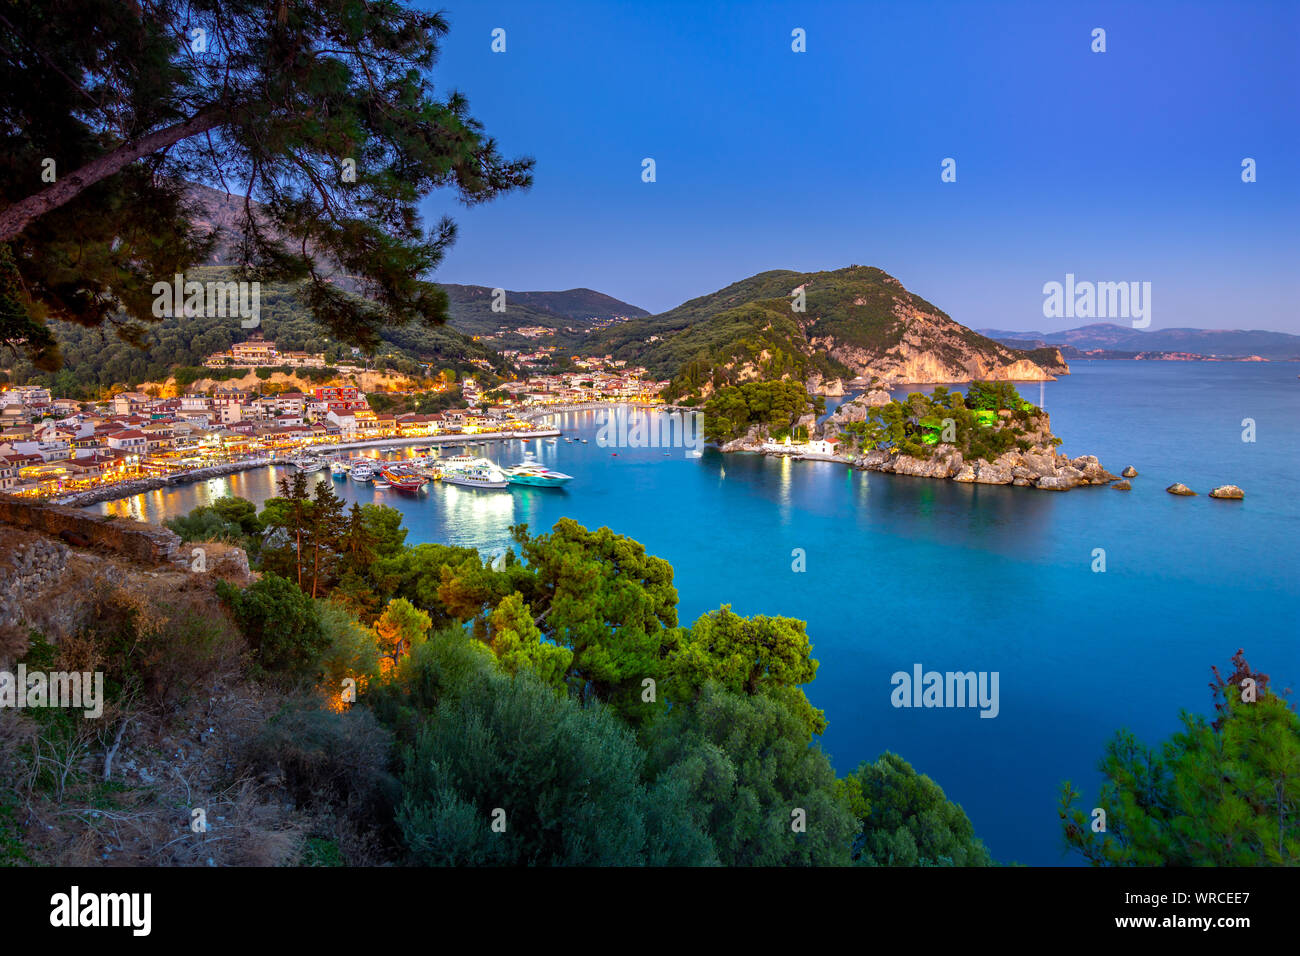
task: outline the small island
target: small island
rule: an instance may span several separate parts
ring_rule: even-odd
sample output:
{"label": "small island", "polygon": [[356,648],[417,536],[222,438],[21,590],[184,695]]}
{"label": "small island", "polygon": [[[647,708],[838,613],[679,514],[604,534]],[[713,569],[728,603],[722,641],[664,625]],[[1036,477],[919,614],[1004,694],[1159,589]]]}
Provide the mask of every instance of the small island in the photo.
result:
{"label": "small island", "polygon": [[847,402],[819,424],[818,419],[825,409],[824,398],[810,398],[800,383],[787,381],[751,382],[716,390],[705,405],[704,435],[724,452],[744,451],[845,462],[864,470],[983,484],[1009,485],[1061,492],[1086,485],[1107,485],[1118,479],[1092,455],[1071,457],[1058,451],[1062,440],[1051,433],[1049,414],[1021,398],[1011,382],[972,381],[965,394],[938,384],[930,395],[915,391],[902,400],[892,400],[885,388],[875,387]]}

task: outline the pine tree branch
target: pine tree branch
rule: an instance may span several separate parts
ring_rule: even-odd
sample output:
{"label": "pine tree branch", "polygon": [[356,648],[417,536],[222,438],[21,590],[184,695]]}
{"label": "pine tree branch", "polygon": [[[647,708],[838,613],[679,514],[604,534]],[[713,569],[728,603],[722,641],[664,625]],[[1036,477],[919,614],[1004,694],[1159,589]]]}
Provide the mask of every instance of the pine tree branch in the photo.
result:
{"label": "pine tree branch", "polygon": [[139,159],[157,152],[182,140],[222,125],[228,119],[223,107],[212,105],[201,110],[190,119],[131,141],[89,162],[42,191],[29,196],[0,211],[0,241],[12,240],[37,218],[69,202],[90,186],[118,172]]}

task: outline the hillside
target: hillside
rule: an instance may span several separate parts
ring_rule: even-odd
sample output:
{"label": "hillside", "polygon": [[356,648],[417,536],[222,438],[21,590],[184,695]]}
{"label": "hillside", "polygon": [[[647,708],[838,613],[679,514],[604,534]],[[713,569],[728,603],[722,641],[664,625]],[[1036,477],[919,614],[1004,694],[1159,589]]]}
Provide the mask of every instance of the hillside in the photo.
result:
{"label": "hillside", "polygon": [[[905,289],[899,281],[878,268],[855,266],[810,274],[780,269],[762,273],[685,303],[665,313],[621,323],[594,336],[583,346],[591,353],[607,352],[644,365],[653,373],[674,379],[670,395],[709,394],[714,388],[743,381],[789,377],[806,381],[812,389],[834,393],[852,378],[874,378],[900,383],[965,382],[977,379],[1038,381],[1069,371],[1054,347],[1028,352],[1010,349],[958,324],[938,308]],[[792,291],[803,287],[806,307],[802,313],[792,311]]]}
{"label": "hillside", "polygon": [[[485,286],[438,283],[449,298],[449,325],[468,336],[491,336],[500,330],[532,326],[560,329],[566,326],[583,326],[595,321],[620,317],[644,317],[649,312],[608,295],[586,288],[557,291],[505,291],[506,312],[492,312],[493,288]],[[189,191],[194,223],[205,231],[217,231],[214,250],[206,264],[216,266],[232,265],[236,259],[233,239],[246,212],[244,197],[192,184]],[[342,287],[356,291],[347,276],[335,274],[335,282]],[[253,202],[246,204],[254,216],[260,217],[260,204]],[[327,265],[324,274],[334,273]]]}
{"label": "hillside", "polygon": [[449,297],[450,325],[469,335],[491,336],[501,329],[539,326],[554,329],[585,326],[595,321],[624,317],[643,317],[650,314],[644,310],[599,292],[583,288],[564,291],[505,291],[505,312],[492,312],[493,290],[486,286],[442,284]]}
{"label": "hillside", "polygon": [[[146,382],[162,382],[178,369],[197,368],[210,354],[228,349],[232,343],[247,340],[251,331],[257,331],[284,350],[325,353],[328,362],[353,361],[350,350],[329,339],[288,285],[264,283],[260,295],[261,326],[257,330],[244,330],[236,318],[195,316],[169,317],[147,323],[127,322],[116,328],[87,328],[69,323],[54,323],[54,330],[64,361],[62,370],[52,374],[37,370],[24,355],[14,356],[6,371],[15,384],[38,383],[54,389],[59,396],[86,400],[97,397],[101,389],[117,384],[134,387]],[[499,374],[505,374],[509,366],[498,353],[453,328],[412,325],[387,329],[373,366],[415,375],[421,364],[431,364],[435,370],[477,371],[474,360],[488,360]],[[218,280],[231,275],[225,267],[201,267],[189,271],[199,281]]]}
{"label": "hillside", "polygon": [[1005,343],[1027,342],[1039,345],[1067,346],[1082,352],[1094,350],[1132,354],[1109,356],[1119,358],[1145,352],[1177,352],[1224,358],[1240,358],[1256,356],[1276,361],[1300,359],[1300,336],[1273,331],[1181,328],[1142,330],[1111,323],[1095,323],[1073,329],[1050,332],[982,329],[981,334]]}

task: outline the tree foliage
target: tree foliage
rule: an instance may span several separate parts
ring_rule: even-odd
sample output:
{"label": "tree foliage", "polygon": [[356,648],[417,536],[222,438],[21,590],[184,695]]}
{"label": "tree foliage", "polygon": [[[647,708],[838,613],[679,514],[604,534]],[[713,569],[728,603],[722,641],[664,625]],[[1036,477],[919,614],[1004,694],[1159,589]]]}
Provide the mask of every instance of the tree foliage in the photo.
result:
{"label": "tree foliage", "polygon": [[[504,160],[458,93],[436,97],[430,74],[448,25],[443,17],[398,3],[324,0],[269,5],[258,0],[152,0],[134,5],[108,0],[55,0],[7,6],[0,72],[0,237],[0,270],[19,275],[12,306],[1,310],[5,343],[24,344],[48,366],[58,361],[43,323],[48,317],[98,325],[122,308],[134,318],[151,317],[153,283],[198,262],[212,250],[214,237],[200,229],[185,184],[197,181],[238,191],[251,198],[231,224],[230,256],[248,278],[293,280],[318,321],[341,339],[373,346],[383,325],[446,320],[447,295],[424,278],[441,260],[456,231],[448,218],[426,231],[417,212],[420,199],[442,187],[472,205],[530,183],[531,160]],[[335,270],[348,276],[365,298],[351,295],[332,280]],[[41,178],[49,156],[59,163],[54,183]]]}
{"label": "tree foliage", "polygon": [[[1217,720],[1185,712],[1180,716],[1184,728],[1155,749],[1142,744],[1131,731],[1121,730],[1108,744],[1099,767],[1104,779],[1096,802],[1079,806],[1080,795],[1068,781],[1063,785],[1060,812],[1066,844],[1094,866],[1227,866],[1296,865],[1300,860],[1300,719],[1288,702],[1268,689],[1268,677],[1251,670],[1240,649],[1233,658],[1234,672],[1225,682],[1215,670],[1214,695]],[[1095,808],[1105,812],[1105,831],[1095,830]]]}

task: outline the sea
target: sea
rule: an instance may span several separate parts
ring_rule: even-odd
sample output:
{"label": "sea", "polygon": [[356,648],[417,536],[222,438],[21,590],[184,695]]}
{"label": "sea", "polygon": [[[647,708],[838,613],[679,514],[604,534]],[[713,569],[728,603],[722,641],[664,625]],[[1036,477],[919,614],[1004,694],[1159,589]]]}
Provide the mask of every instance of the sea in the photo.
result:
{"label": "sea", "polygon": [[[1068,779],[1094,807],[1104,745],[1122,727],[1154,747],[1181,727],[1180,712],[1211,713],[1211,665],[1228,674],[1237,649],[1281,692],[1300,679],[1300,363],[1076,362],[1057,382],[1021,384],[1022,396],[1045,407],[1068,455],[1095,454],[1111,472],[1135,466],[1131,492],[1091,486],[1061,493],[860,472],[842,464],[673,448],[608,448],[596,440],[604,421],[596,411],[558,414],[561,439],[487,445],[470,451],[509,465],[531,452],[544,464],[575,477],[566,487],[484,491],[434,484],[417,496],[334,481],[344,500],[383,503],[403,511],[409,543],[444,542],[495,554],[510,546],[509,526],[523,521],[539,532],[565,517],[630,536],[673,565],[682,624],[724,604],[741,614],[783,615],[805,620],[819,667],[807,694],[830,722],[820,742],[841,774],[892,750],[937,782],[967,813],[996,860],[1034,865],[1077,865],[1062,841],[1057,797]],[[98,511],[157,523],[228,494],[263,502],[291,467],[270,467],[91,506]],[[897,707],[895,674],[912,674],[923,671],[996,674],[998,708]],[[1245,491],[1242,501],[1210,499],[1210,488],[1231,482]],[[1189,485],[1198,497],[1176,497],[1164,491],[1174,481]]]}

